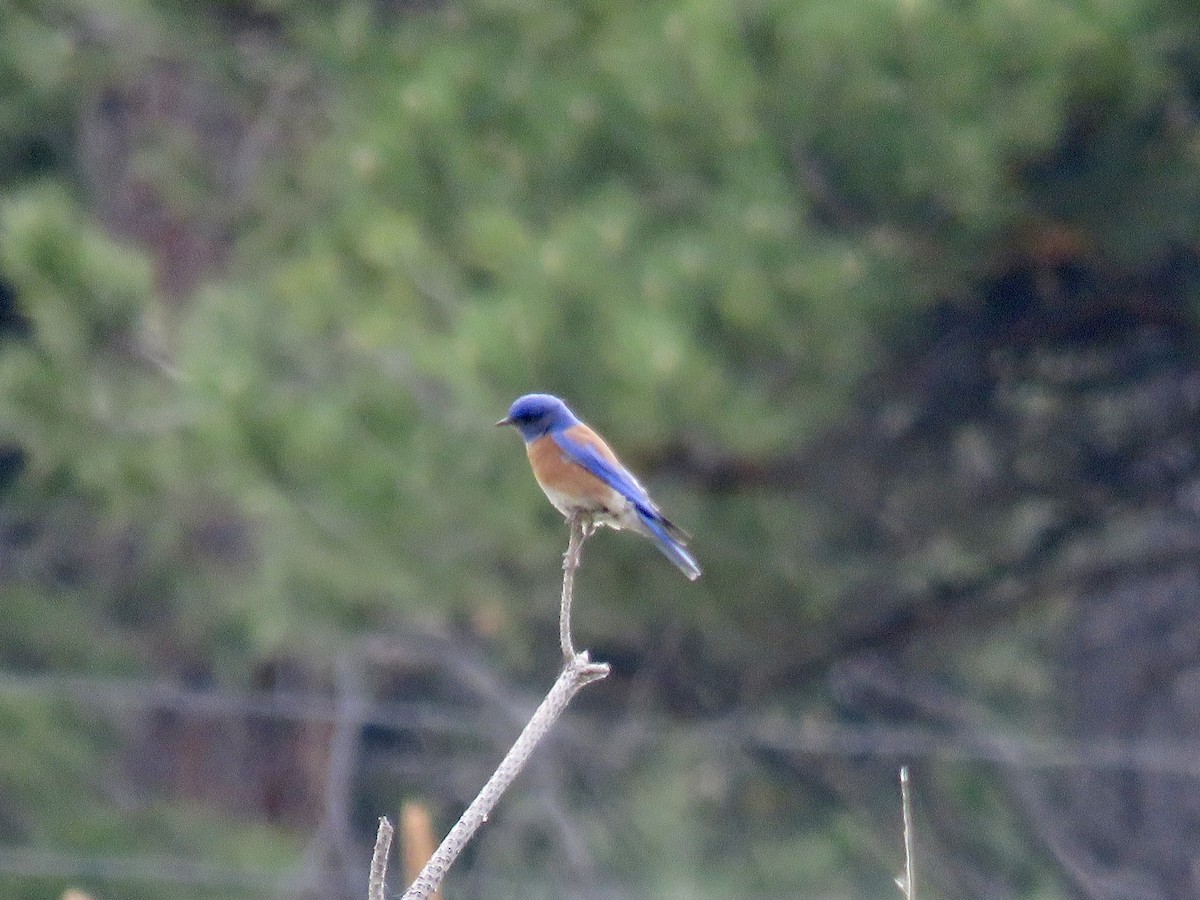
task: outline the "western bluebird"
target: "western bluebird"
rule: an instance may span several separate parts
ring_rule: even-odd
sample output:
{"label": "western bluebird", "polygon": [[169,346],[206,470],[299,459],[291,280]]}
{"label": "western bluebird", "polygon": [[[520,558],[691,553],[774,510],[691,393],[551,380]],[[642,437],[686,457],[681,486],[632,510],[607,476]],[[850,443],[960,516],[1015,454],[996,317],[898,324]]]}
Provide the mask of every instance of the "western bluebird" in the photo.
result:
{"label": "western bluebird", "polygon": [[528,394],[517,399],[497,426],[513,425],[521,432],[535,478],[552,504],[568,518],[577,513],[587,514],[594,523],[607,525],[617,530],[630,529],[647,537],[692,581],[700,576],[702,570],[686,548],[688,535],[663,516],[642,485],[623,465],[607,444],[588,426],[579,420],[561,399],[545,394]]}

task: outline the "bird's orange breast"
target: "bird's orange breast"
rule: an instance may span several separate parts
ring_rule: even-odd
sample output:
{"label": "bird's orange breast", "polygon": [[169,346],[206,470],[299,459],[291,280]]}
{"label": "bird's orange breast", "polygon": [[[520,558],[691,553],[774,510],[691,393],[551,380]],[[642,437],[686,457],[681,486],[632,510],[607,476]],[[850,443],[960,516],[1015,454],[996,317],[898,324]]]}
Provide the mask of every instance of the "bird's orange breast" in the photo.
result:
{"label": "bird's orange breast", "polygon": [[562,512],[568,516],[573,509],[595,510],[602,509],[614,510],[620,507],[624,498],[604,481],[567,457],[563,450],[549,434],[527,444],[527,452],[534,475],[551,502]]}

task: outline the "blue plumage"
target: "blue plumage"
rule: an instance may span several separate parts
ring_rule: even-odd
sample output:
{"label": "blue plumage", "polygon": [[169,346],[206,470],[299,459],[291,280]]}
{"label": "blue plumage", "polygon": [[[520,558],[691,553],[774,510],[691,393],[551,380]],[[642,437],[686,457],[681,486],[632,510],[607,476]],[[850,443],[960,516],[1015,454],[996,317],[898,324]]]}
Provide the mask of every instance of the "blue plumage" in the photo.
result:
{"label": "blue plumage", "polygon": [[522,434],[536,479],[551,502],[568,517],[580,511],[592,517],[593,521],[618,529],[631,529],[646,536],[690,579],[695,580],[701,573],[700,567],[685,546],[690,537],[664,516],[639,481],[624,466],[604,441],[591,429],[579,420],[561,400],[548,394],[530,394],[518,398],[498,425],[513,425]]}

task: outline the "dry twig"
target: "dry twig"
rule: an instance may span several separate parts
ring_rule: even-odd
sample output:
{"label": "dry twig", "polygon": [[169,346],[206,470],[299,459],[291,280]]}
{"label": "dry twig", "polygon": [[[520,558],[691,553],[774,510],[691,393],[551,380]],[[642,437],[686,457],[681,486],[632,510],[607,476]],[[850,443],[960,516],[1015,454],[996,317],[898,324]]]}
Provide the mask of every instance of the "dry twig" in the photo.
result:
{"label": "dry twig", "polygon": [[385,900],[385,893],[387,860],[392,840],[394,829],[387,817],[380,817],[376,841],[371,862],[369,881],[368,900]]}
{"label": "dry twig", "polygon": [[897,879],[898,885],[907,900],[917,900],[914,854],[914,832],[909,771],[908,766],[901,766],[899,775],[901,790],[905,866],[904,876]]}
{"label": "dry twig", "polygon": [[590,662],[587,652],[581,652],[568,662],[546,697],[491,777],[442,842],[420,874],[403,896],[403,900],[425,900],[437,889],[449,868],[475,832],[487,819],[498,800],[524,767],[533,750],[546,734],[578,690],[591,682],[605,677],[609,672],[608,664]]}
{"label": "dry twig", "polygon": [[[606,663],[592,663],[586,651],[575,652],[570,632],[570,613],[575,573],[579,566],[582,544],[595,528],[586,516],[578,515],[570,519],[571,534],[564,562],[563,592],[560,613],[560,640],[565,659],[564,667],[558,678],[496,770],[441,843],[403,896],[403,900],[428,900],[438,888],[451,865],[479,827],[485,822],[500,798],[524,767],[537,744],[542,740],[574,696],[581,688],[608,675],[610,670]],[[378,896],[375,892],[378,860],[373,860],[370,900],[381,900],[384,889],[382,879],[383,869],[379,868]]]}
{"label": "dry twig", "polygon": [[564,570],[560,611],[560,644],[565,661],[570,661],[576,654],[571,633],[571,608],[574,589],[574,578],[581,561],[581,554],[583,543],[594,531],[596,527],[589,516],[583,513],[577,513],[569,518],[570,535],[568,547],[564,555],[563,570]]}

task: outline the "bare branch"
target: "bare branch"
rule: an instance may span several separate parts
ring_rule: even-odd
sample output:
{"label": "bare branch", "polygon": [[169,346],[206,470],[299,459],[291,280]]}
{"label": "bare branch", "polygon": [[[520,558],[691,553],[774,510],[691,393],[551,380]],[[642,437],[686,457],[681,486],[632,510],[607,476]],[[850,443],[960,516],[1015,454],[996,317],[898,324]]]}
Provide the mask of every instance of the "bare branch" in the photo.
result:
{"label": "bare branch", "polygon": [[583,543],[596,529],[589,515],[578,511],[569,518],[570,536],[567,550],[564,555],[563,570],[564,570],[560,611],[560,644],[565,661],[570,661],[576,656],[571,633],[571,610],[574,588],[574,578],[581,561],[581,554]]}
{"label": "bare branch", "polygon": [[901,766],[899,775],[901,791],[905,864],[905,871],[903,877],[903,882],[900,886],[906,900],[917,900],[914,851],[914,831],[910,784],[909,770],[907,766]]}
{"label": "bare branch", "polygon": [[525,766],[534,749],[549,731],[576,693],[587,684],[606,677],[610,670],[606,663],[592,663],[587,652],[575,652],[570,632],[570,609],[574,587],[574,575],[579,566],[582,544],[595,528],[587,515],[578,514],[570,518],[570,539],[564,559],[563,593],[560,614],[560,640],[565,659],[564,667],[558,678],[496,770],[450,831],[403,896],[403,900],[427,900],[437,890],[449,868],[477,830],[486,820],[500,798]]}
{"label": "bare branch", "polygon": [[392,840],[394,829],[387,817],[380,817],[376,841],[371,862],[368,895],[368,900],[385,900],[387,860]]}
{"label": "bare branch", "polygon": [[568,661],[552,688],[501,763],[435,852],[416,880],[403,895],[403,900],[426,900],[440,884],[449,868],[475,832],[487,819],[495,805],[526,764],[534,748],[544,737],[578,690],[590,683],[608,676],[609,666],[604,663],[592,663],[585,651]]}

